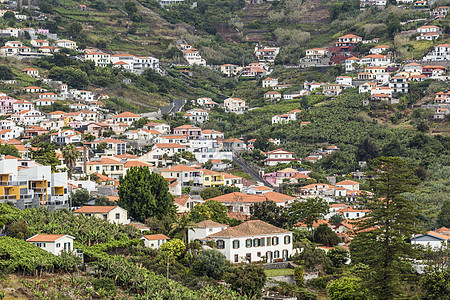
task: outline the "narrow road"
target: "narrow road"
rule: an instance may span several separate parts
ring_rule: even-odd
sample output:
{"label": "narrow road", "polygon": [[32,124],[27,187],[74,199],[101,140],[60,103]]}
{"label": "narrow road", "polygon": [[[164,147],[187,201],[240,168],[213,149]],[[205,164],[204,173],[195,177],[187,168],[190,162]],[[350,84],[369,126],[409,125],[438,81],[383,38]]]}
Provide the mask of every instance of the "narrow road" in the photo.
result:
{"label": "narrow road", "polygon": [[239,158],[232,160],[235,162],[241,167],[243,171],[250,175],[255,182],[260,182],[264,184],[264,185],[268,187],[273,188],[273,186],[265,181],[255,172],[249,168],[248,169],[247,165],[242,162],[240,158]]}

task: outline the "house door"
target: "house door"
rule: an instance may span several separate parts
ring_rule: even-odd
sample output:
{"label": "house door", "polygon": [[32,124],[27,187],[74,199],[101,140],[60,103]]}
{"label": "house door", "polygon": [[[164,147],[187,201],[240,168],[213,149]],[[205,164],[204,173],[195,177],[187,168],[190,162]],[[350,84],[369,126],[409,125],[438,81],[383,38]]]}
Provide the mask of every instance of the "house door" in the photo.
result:
{"label": "house door", "polygon": [[267,251],[269,252],[266,252],[266,259],[267,263],[271,263],[273,259],[273,253],[271,251]]}
{"label": "house door", "polygon": [[284,260],[287,260],[288,258],[288,250],[283,250],[282,252],[282,256]]}
{"label": "house door", "polygon": [[249,263],[251,263],[251,254],[249,253],[247,254],[246,255],[246,261]]}

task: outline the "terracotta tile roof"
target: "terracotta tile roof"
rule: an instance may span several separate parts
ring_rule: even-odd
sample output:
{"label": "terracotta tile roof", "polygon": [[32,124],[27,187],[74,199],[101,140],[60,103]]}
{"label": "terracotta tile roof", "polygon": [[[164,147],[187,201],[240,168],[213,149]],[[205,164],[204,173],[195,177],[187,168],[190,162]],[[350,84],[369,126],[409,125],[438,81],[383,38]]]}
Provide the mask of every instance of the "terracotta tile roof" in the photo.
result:
{"label": "terracotta tile roof", "polygon": [[280,202],[297,199],[295,197],[291,197],[291,196],[271,191],[273,192],[267,192],[263,194],[267,199],[267,200],[275,202]]}
{"label": "terracotta tile roof", "polygon": [[186,146],[185,145],[181,145],[176,143],[158,143],[154,145],[158,148],[186,148]]}
{"label": "terracotta tile roof", "polygon": [[345,181],[341,181],[335,184],[337,185],[335,186],[340,185],[356,185],[361,183],[355,181],[349,180],[343,180]]}
{"label": "terracotta tile roof", "polygon": [[264,202],[264,201],[283,202],[294,199],[296,198],[286,195],[275,192],[268,192],[263,195],[251,195],[239,192],[235,192],[223,195],[210,199],[210,200],[214,200],[220,202],[234,202],[255,203]]}
{"label": "terracotta tile roof", "polygon": [[182,206],[185,206],[187,202],[190,198],[190,196],[188,195],[183,195],[179,197],[174,197],[174,202]]}
{"label": "terracotta tile roof", "polygon": [[124,166],[125,168],[138,167],[151,167],[151,165],[143,162],[137,161],[127,161]]}
{"label": "terracotta tile roof", "polygon": [[170,168],[167,168],[160,171],[163,172],[181,172],[194,171],[198,171],[198,169],[195,169],[195,168],[183,165],[179,164],[181,165],[177,165]]}
{"label": "terracotta tile roof", "polygon": [[223,141],[224,142],[243,142],[243,141],[236,138],[230,138]]}
{"label": "terracotta tile roof", "polygon": [[255,236],[264,235],[290,233],[290,231],[285,230],[272,225],[267,223],[260,220],[249,220],[239,225],[234,227],[230,227],[215,234],[209,235],[209,237],[222,237],[227,238],[238,237]]}
{"label": "terracotta tile roof", "polygon": [[114,118],[142,118],[141,116],[130,112],[125,112],[121,113],[115,116],[112,117]]}
{"label": "terracotta tile roof", "polygon": [[84,206],[74,211],[74,213],[107,213],[117,207],[119,206]]}
{"label": "terracotta tile roof", "polygon": [[67,235],[49,234],[38,234],[26,240],[28,242],[54,242],[62,237],[66,236]]}
{"label": "terracotta tile roof", "polygon": [[290,154],[294,154],[294,152],[287,151],[282,148],[281,148],[279,149],[278,149],[267,152],[267,154],[275,154],[279,153]]}
{"label": "terracotta tile roof", "polygon": [[155,234],[151,235],[145,235],[142,237],[150,241],[157,240],[167,240],[171,239],[163,234]]}
{"label": "terracotta tile roof", "polygon": [[123,166],[123,163],[119,161],[110,158],[104,157],[99,161],[90,161],[86,163],[89,165],[98,165],[111,164],[115,165],[118,164],[122,164]]}
{"label": "terracotta tile roof", "polygon": [[296,173],[298,174],[295,174],[289,178],[296,179],[309,179],[310,177],[308,175],[300,173]]}
{"label": "terracotta tile roof", "polygon": [[219,223],[211,220],[205,220],[196,224],[198,228],[216,227],[226,227],[229,225]]}
{"label": "terracotta tile roof", "polygon": [[251,187],[254,189],[261,191],[271,191],[274,189],[264,186],[257,186],[255,187]]}

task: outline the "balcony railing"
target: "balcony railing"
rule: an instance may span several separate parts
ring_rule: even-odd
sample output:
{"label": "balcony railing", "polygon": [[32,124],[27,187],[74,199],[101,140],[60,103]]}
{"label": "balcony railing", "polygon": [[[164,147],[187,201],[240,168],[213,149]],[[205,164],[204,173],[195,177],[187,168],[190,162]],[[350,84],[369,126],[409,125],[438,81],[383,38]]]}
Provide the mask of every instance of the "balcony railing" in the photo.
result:
{"label": "balcony railing", "polygon": [[16,195],[0,195],[0,200],[11,200],[16,199]]}
{"label": "balcony railing", "polygon": [[26,181],[0,181],[0,186],[21,186],[26,185],[29,183]]}
{"label": "balcony railing", "polygon": [[33,190],[37,193],[45,193],[47,192],[47,188],[37,187],[32,187]]}

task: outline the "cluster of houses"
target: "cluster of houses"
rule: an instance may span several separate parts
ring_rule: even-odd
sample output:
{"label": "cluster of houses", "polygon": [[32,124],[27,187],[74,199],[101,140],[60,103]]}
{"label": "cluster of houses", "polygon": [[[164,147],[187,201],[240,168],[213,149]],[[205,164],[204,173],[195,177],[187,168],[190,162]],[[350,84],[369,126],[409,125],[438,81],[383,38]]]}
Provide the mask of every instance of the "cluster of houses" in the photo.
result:
{"label": "cluster of houses", "polygon": [[97,49],[85,49],[84,59],[86,60],[93,61],[96,66],[105,67],[112,66],[110,67],[120,68],[125,71],[134,73],[140,75],[147,69],[151,69],[156,71],[156,72],[160,73],[159,61],[157,58],[150,56],[137,56],[129,54],[110,54],[102,52]]}

